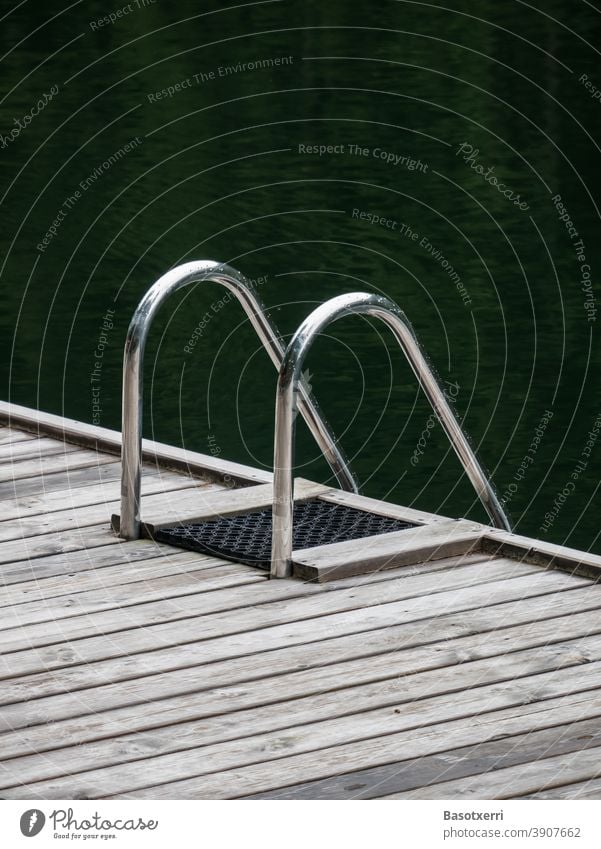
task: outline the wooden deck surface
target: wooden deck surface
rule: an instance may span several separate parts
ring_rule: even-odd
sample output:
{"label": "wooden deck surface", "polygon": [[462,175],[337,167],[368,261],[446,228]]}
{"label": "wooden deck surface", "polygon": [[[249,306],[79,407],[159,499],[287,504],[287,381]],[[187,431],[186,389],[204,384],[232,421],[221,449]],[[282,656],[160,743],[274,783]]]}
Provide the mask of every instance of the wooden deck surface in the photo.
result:
{"label": "wooden deck surface", "polygon": [[[4,798],[282,798],[305,799],[394,798],[601,798],[601,587],[589,579],[482,552],[318,584],[294,580],[271,581],[253,568],[145,541],[123,542],[112,533],[109,522],[118,505],[120,467],[115,455],[4,427],[0,429],[0,649],[0,796]],[[143,477],[144,503],[171,514],[194,492],[224,489],[224,485],[146,464]]]}

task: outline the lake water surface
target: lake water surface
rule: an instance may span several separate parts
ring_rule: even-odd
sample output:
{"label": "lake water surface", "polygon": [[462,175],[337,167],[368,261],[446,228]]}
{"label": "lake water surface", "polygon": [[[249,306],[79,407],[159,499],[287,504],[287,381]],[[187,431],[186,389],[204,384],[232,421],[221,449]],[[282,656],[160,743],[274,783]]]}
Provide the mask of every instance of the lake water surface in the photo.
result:
{"label": "lake water surface", "polygon": [[[4,54],[0,111],[3,398],[111,428],[120,428],[121,356],[127,325],[137,302],[158,275],[184,260],[208,258],[229,262],[253,279],[281,332],[287,337],[316,305],[337,294],[356,290],[385,293],[404,308],[520,532],[599,552],[598,485],[601,470],[598,306],[601,301],[600,177],[601,13],[586,2],[424,3],[262,2],[240,5],[153,2],[15,4],[2,1],[0,36]],[[483,517],[475,498],[399,351],[384,326],[356,317],[342,320],[317,342],[307,362],[310,384],[350,457],[366,493],[454,516]],[[272,461],[275,373],[240,308],[217,287],[208,285],[175,296],[158,319],[147,351],[146,436],[270,469]],[[326,481],[329,473],[303,426],[296,451],[300,474]]]}

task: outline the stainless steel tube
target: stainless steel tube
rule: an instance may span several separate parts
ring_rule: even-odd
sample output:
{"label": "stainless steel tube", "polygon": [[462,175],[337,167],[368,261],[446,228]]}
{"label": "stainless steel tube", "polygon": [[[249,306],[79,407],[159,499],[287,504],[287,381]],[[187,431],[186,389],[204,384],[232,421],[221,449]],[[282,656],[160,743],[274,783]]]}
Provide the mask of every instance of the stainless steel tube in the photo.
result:
{"label": "stainless steel tube", "polygon": [[[240,302],[275,366],[279,369],[284,351],[284,345],[277,331],[268,318],[259,297],[242,274],[229,266],[208,260],[182,264],[159,278],[141,300],[131,320],[126,339],[123,364],[121,511],[120,520],[120,536],[129,540],[138,538],[140,531],[140,476],[142,453],[143,375],[144,350],[150,327],[159,308],[172,293],[191,284],[206,281],[220,284],[230,291]],[[357,492],[357,485],[348,464],[332,433],[324,421],[313,397],[301,385],[300,392],[299,409],[341,487],[346,490]]]}
{"label": "stainless steel tube", "polygon": [[277,386],[274,457],[274,491],[271,577],[289,577],[292,569],[293,491],[292,469],[295,433],[295,418],[299,381],[305,357],[316,337],[331,322],[352,314],[365,314],[382,320],[389,326],[411,365],[413,371],[432,406],[494,526],[511,531],[510,523],[489,481],[483,471],[445,396],[424,356],[408,319],[394,302],[382,296],[364,293],[350,293],[333,298],[314,310],[300,326],[290,342],[283,358]]}

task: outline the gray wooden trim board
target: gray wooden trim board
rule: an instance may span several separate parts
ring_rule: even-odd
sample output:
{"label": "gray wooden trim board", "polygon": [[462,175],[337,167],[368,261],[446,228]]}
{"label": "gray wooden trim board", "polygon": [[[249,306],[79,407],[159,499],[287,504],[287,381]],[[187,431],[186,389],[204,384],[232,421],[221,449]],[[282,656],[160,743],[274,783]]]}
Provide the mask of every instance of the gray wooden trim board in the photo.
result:
{"label": "gray wooden trim board", "polygon": [[[251,567],[162,545],[149,538],[125,543],[110,529],[109,516],[119,506],[118,435],[12,408],[11,427],[0,427],[0,494],[8,507],[0,526],[0,796],[7,798],[272,798],[281,799],[514,798],[601,798],[601,598],[600,557],[493,530],[486,526],[367,499],[298,479],[296,498],[317,497],[413,522],[415,527],[391,534],[295,552],[296,579],[273,581]],[[149,453],[143,476],[143,506],[148,524],[232,514],[269,505],[272,476],[240,466],[240,487],[232,486],[232,465],[197,454],[176,473],[170,448]]]}
{"label": "gray wooden trim board", "polygon": [[[203,487],[197,487],[185,501],[177,497],[167,509],[161,503],[149,509],[149,498],[144,501],[142,528],[145,536],[153,538],[155,532],[163,527],[171,526],[177,523],[194,523],[229,516],[234,516],[270,508],[273,500],[273,487],[271,483],[235,489],[230,488],[210,491]],[[296,500],[304,500],[314,498],[329,491],[326,486],[297,478],[294,483],[294,496]],[[111,522],[116,531],[119,527],[119,517],[114,515]]]}
{"label": "gray wooden trim board", "polygon": [[[11,403],[0,401],[0,422],[4,422],[12,428],[31,432],[35,434],[51,436],[60,441],[90,448],[100,454],[121,455],[121,432],[84,423],[61,416],[31,409]],[[272,477],[271,473],[233,462],[151,440],[143,439],[143,459],[170,468],[199,474],[207,478],[233,482],[239,485],[270,482]]]}
{"label": "gray wooden trim board", "polygon": [[462,520],[447,520],[417,527],[346,542],[341,542],[293,552],[294,575],[301,579],[322,582],[363,574],[378,570],[400,567],[451,556],[463,555],[480,549],[483,533],[482,526]]}
{"label": "gray wooden trim board", "polygon": [[601,556],[567,547],[518,535],[495,529],[488,529],[483,538],[482,550],[495,554],[518,558],[548,568],[554,568],[598,580],[601,576]]}

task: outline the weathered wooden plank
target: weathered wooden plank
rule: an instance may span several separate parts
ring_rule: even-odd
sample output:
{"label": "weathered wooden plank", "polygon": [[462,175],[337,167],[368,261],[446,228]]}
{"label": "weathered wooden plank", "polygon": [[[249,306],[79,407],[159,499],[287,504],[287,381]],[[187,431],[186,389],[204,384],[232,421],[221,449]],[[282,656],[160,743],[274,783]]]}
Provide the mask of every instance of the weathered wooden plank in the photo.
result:
{"label": "weathered wooden plank", "polygon": [[[2,630],[3,652],[11,653],[35,646],[39,647],[86,638],[93,632],[105,635],[139,627],[156,627],[157,623],[173,623],[193,617],[203,616],[202,622],[205,638],[235,631],[252,630],[291,621],[407,599],[408,608],[414,598],[418,608],[430,611],[432,603],[431,594],[441,594],[440,602],[444,604],[444,593],[468,586],[487,585],[496,578],[502,582],[508,577],[506,563],[491,562],[484,565],[466,566],[453,571],[396,580],[364,586],[360,594],[351,589],[325,591],[322,585],[280,580],[254,587],[213,593],[208,597],[184,597],[175,602],[168,600],[148,603],[124,610],[114,610],[96,614],[92,619],[86,616],[75,616],[60,621]],[[525,578],[547,587],[549,591],[574,588],[579,580],[554,573],[532,574],[529,570]],[[181,630],[186,633],[186,625]]]}
{"label": "weathered wooden plank", "polygon": [[530,794],[526,794],[518,797],[522,799],[571,799],[580,800],[601,799],[601,779],[589,779],[589,780],[562,785],[553,788]]}
{"label": "weathered wooden plank", "polygon": [[153,577],[150,582],[146,576],[134,583],[126,583],[122,586],[114,585],[86,592],[79,592],[53,599],[44,599],[33,602],[26,602],[3,609],[0,619],[0,644],[5,630],[47,622],[57,623],[70,617],[82,615],[92,616],[104,611],[117,610],[121,611],[136,605],[144,605],[157,600],[173,600],[173,605],[179,605],[182,599],[189,595],[265,582],[268,576],[259,570],[207,557],[211,568],[206,570],[200,555],[200,569],[195,568],[192,561],[187,563],[188,568],[182,572]]}
{"label": "weathered wooden plank", "polygon": [[[189,523],[227,516],[233,516],[269,508],[273,505],[273,487],[270,483],[245,487],[237,489],[217,487],[207,496],[202,492],[191,494],[189,498],[167,505],[147,499],[142,506],[143,531],[146,536],[153,537],[154,532],[160,528],[171,526],[177,523]],[[313,498],[329,491],[324,485],[297,478],[294,482],[294,497],[298,500]],[[117,531],[119,527],[119,516],[115,514],[112,519],[113,526]]]}
{"label": "weathered wooden plank", "polygon": [[[495,652],[495,628],[502,628],[498,640],[505,646],[513,640],[517,649],[551,641],[553,633],[563,639],[572,622],[575,635],[588,632],[591,614],[599,616],[599,609],[586,611],[590,600],[583,596],[577,603],[579,613],[574,613],[574,601],[569,608],[560,594],[550,610],[540,607],[544,597],[495,606],[493,617],[484,618],[480,611],[422,621],[418,629],[412,624],[386,627],[366,633],[356,633],[324,640],[316,639],[312,622],[304,623],[307,633],[307,642],[296,641],[289,646],[266,631],[267,644],[260,643],[261,631],[254,635],[255,641],[246,646],[241,642],[246,635],[222,638],[139,654],[133,660],[129,657],[113,659],[62,670],[60,676],[41,673],[8,679],[2,685],[1,702],[6,704],[94,688],[94,712],[190,692],[202,688],[208,676],[208,686],[223,686],[371,657],[389,652],[427,647],[422,657],[422,669],[435,668],[456,655],[458,660],[489,656]],[[449,651],[431,649],[431,644],[436,637]],[[515,624],[515,629],[505,630],[507,620]],[[415,656],[416,672],[419,668],[420,658]],[[261,649],[269,650],[267,658]],[[283,627],[271,630],[280,633]],[[127,688],[120,686],[127,680]],[[81,713],[81,699],[77,709]]]}
{"label": "weathered wooden plank", "polygon": [[21,479],[36,477],[58,471],[62,472],[74,469],[93,467],[114,461],[113,457],[82,449],[78,449],[71,452],[66,452],[56,455],[31,459],[26,459],[9,464],[0,464],[0,481],[11,481],[16,478]]}
{"label": "weathered wooden plank", "polygon": [[[41,411],[31,409],[11,403],[0,401],[0,420],[14,427],[40,434],[49,435],[66,442],[91,448],[97,453],[120,454],[121,446],[121,433]],[[266,483],[271,481],[272,477],[271,473],[216,457],[163,444],[155,441],[143,439],[143,459],[167,467],[207,476],[230,485],[234,483]]]}
{"label": "weathered wooden plank", "polygon": [[77,450],[77,446],[69,445],[63,442],[48,438],[36,438],[32,440],[12,442],[0,444],[0,464],[13,463],[21,462],[26,459],[34,460],[43,456],[62,455],[69,454]]}
{"label": "weathered wooden plank", "polygon": [[542,758],[533,762],[453,781],[448,781],[414,791],[392,795],[384,798],[395,799],[460,799],[467,798],[490,799],[506,799],[542,791],[571,782],[583,782],[601,776],[601,747],[597,746],[556,756]]}
{"label": "weathered wooden plank", "polygon": [[[51,598],[110,585],[117,577],[119,584],[130,583],[151,575],[175,574],[185,570],[188,564],[216,564],[225,562],[196,552],[192,552],[146,540],[127,542],[119,540],[117,545],[100,546],[89,550],[81,550],[5,564],[1,570],[0,606],[40,598]],[[385,572],[362,576],[360,585],[456,568],[460,566],[488,562],[488,555],[467,555],[462,558],[451,558]],[[508,560],[508,576],[513,574],[514,563]],[[346,581],[336,582],[336,587],[343,588],[350,584]],[[539,567],[529,567],[534,573]],[[241,569],[253,568],[237,565]]]}
{"label": "weathered wooden plank", "polygon": [[[433,784],[462,778],[534,761],[556,755],[583,750],[601,744],[601,715],[591,714],[591,706],[578,702],[574,712],[571,696],[563,705],[563,711],[567,711],[570,724],[566,724],[566,716],[554,711],[545,710],[545,722],[553,721],[551,727],[530,729],[525,733],[513,735],[502,734],[500,739],[487,740],[471,745],[358,771],[250,797],[254,799],[329,800],[374,799],[421,788]],[[590,700],[601,713],[601,696]],[[558,720],[564,724],[553,724]]]}
{"label": "weathered wooden plank", "polygon": [[[60,599],[75,594],[85,594],[92,591],[101,591],[108,595],[129,584],[161,578],[172,575],[181,575],[193,570],[213,568],[218,565],[223,565],[225,561],[195,552],[167,548],[162,557],[158,551],[155,556],[148,559],[119,559],[115,557],[115,547],[110,547],[103,553],[112,555],[112,565],[106,565],[97,561],[94,555],[88,560],[87,569],[81,569],[56,576],[10,583],[0,589],[0,608],[29,603],[47,603],[54,599]],[[236,564],[236,568],[241,572],[252,568]],[[45,558],[34,561],[39,565]]]}
{"label": "weathered wooden plank", "polygon": [[[295,725],[336,717],[374,706],[373,691],[361,686],[389,680],[392,687],[375,689],[385,702],[398,704],[393,688],[400,688],[402,702],[434,697],[433,676],[425,679],[420,673],[445,667],[436,691],[462,690],[461,674],[454,665],[470,661],[466,669],[478,686],[484,680],[488,685],[499,678],[514,680],[512,670],[527,675],[540,652],[531,650],[546,643],[555,621],[531,637],[525,631],[520,642],[511,632],[482,647],[477,636],[459,640],[440,657],[429,648],[414,652],[396,652],[366,659],[278,676],[269,668],[269,677],[257,681],[247,680],[254,673],[247,671],[245,686],[225,686],[228,671],[225,664],[190,669],[137,680],[120,687],[116,685],[30,704],[24,709],[52,724],[52,735],[44,725],[0,735],[0,746],[5,758],[62,748],[61,758],[48,758],[46,777],[56,773],[56,766],[68,762],[72,772],[89,767],[137,759],[140,738],[136,731],[152,732],[152,754],[156,755],[259,733],[289,729],[293,719]],[[474,665],[474,660],[494,657],[507,648],[508,641],[521,654],[501,659],[501,664]],[[2,721],[14,729],[22,717],[23,706],[16,703],[13,709],[0,711]],[[291,747],[313,747],[314,734],[299,732],[286,751],[292,755]],[[576,661],[573,639],[553,656]],[[61,717],[74,708],[78,715],[69,721]],[[301,699],[325,693],[331,694],[305,703]],[[142,703],[115,709],[127,699]],[[28,689],[26,681],[19,696],[25,701]],[[182,697],[160,698],[180,690]],[[438,722],[444,718],[444,704],[436,716]],[[222,714],[236,711],[236,716],[223,720]],[[543,663],[549,663],[550,653],[545,649]],[[409,690],[404,693],[401,676],[407,681]],[[76,746],[76,752],[62,750],[64,746]],[[383,702],[376,695],[375,706],[380,708]],[[198,735],[198,722],[202,719],[203,731]],[[204,722],[214,714],[220,719]],[[585,630],[582,623],[576,623],[576,629]],[[39,770],[34,758],[27,760]],[[527,642],[529,651],[520,651]],[[91,716],[83,715],[84,710],[93,712]],[[82,745],[93,740],[95,745]]]}
{"label": "weathered wooden plank", "polygon": [[[126,542],[115,537],[113,533],[102,530],[103,543],[92,545],[92,537],[88,548],[84,547],[34,557],[27,557],[28,549],[21,545],[21,551],[16,554],[27,559],[12,560],[3,564],[0,568],[0,583],[6,587],[23,582],[42,580],[48,578],[73,575],[79,572],[89,570],[101,571],[105,566],[122,565],[125,573],[129,564],[141,560],[174,556],[185,553],[172,547],[146,540]],[[14,551],[16,547],[16,543],[5,543],[0,546],[0,556],[5,547]],[[45,540],[43,536],[34,539],[36,543]],[[52,539],[57,540],[58,535],[54,535]],[[55,545],[54,550],[62,550]]]}
{"label": "weathered wooden plank", "polygon": [[443,520],[430,524],[375,536],[295,551],[293,555],[294,576],[307,580],[322,582],[357,575],[374,570],[394,568],[444,557],[455,556],[478,550],[482,534],[481,526],[461,520]]}
{"label": "weathered wooden plank", "polygon": [[[20,581],[13,577],[6,581],[6,570],[0,580],[0,607],[31,601],[55,598],[73,593],[105,588],[113,583],[120,585],[163,575],[178,574],[188,568],[190,564],[221,563],[226,562],[198,552],[189,551],[157,543],[150,559],[143,558],[136,543],[125,543],[125,554],[120,559],[114,545],[104,549],[94,549],[91,556],[83,552],[73,552],[58,558],[40,558],[36,560],[35,577],[30,561],[24,562]],[[488,556],[476,554],[430,562],[399,570],[390,570],[361,577],[361,583],[371,583],[456,568],[460,566],[488,562]],[[55,575],[54,565],[61,565],[65,567]],[[47,570],[40,568],[52,565],[47,577],[42,573]],[[347,586],[345,581],[335,584],[340,588]],[[237,564],[240,569],[256,568]],[[531,566],[532,571],[537,571],[538,567]],[[123,564],[133,564],[125,569]],[[514,574],[510,564],[509,573]],[[130,557],[130,552],[136,556]]]}
{"label": "weathered wooden plank", "polygon": [[[38,535],[95,525],[109,520],[111,515],[119,505],[119,500],[107,503],[97,503],[87,506],[82,506],[65,503],[65,509],[0,522],[0,542],[26,537],[31,538]],[[220,485],[182,476],[179,481],[163,482],[160,477],[153,478],[147,487],[155,492],[142,497],[142,509],[149,504],[153,510],[168,512],[176,509],[180,503],[184,504],[194,500],[209,498],[211,493],[216,492],[222,493],[224,488]],[[77,490],[72,498],[77,501]]]}
{"label": "weathered wooden plank", "polygon": [[[18,561],[31,560],[49,555],[58,554],[74,551],[88,551],[99,546],[118,545],[122,542],[113,532],[108,522],[96,525],[80,528],[73,528],[60,532],[44,534],[34,537],[0,543],[0,564],[13,564]],[[3,574],[5,567],[1,567],[0,574]]]}
{"label": "weathered wooden plank", "polygon": [[[222,659],[233,654],[248,654],[254,651],[302,643],[312,639],[323,639],[382,628],[390,625],[429,619],[436,608],[431,598],[408,598],[395,603],[383,594],[377,606],[367,607],[362,603],[363,592],[356,598],[338,596],[339,611],[329,608],[316,611],[314,607],[291,611],[292,603],[266,605],[244,612],[244,618],[229,611],[179,621],[156,624],[143,629],[135,628],[107,636],[90,636],[71,642],[66,646],[57,645],[23,650],[4,655],[0,660],[0,675],[7,678],[41,671],[68,667],[133,654],[230,636],[230,640],[219,641],[212,656],[210,645],[203,645],[203,660]],[[546,578],[564,579],[563,583],[548,582],[532,575],[468,587],[437,596],[438,615],[469,611],[490,604],[493,599],[495,604],[544,595],[551,609],[558,591],[568,593],[578,591],[577,580],[555,574]],[[587,596],[593,598],[591,590],[587,586]],[[579,596],[574,598],[575,606],[581,600]],[[308,619],[308,625],[303,626],[302,618]]]}
{"label": "weathered wooden plank", "polygon": [[[543,673],[488,686],[477,696],[464,690],[451,700],[439,697],[418,702],[408,702],[371,712],[300,726],[292,713],[285,730],[266,735],[259,734],[216,744],[197,746],[212,723],[223,723],[227,717],[216,716],[197,723],[196,746],[173,754],[154,756],[150,748],[155,732],[145,737],[138,735],[143,760],[101,768],[27,784],[27,791],[32,797],[67,798],[74,795],[95,798],[122,795],[138,797],[152,788],[152,798],[234,798],[299,782],[299,776],[323,777],[373,764],[374,758],[405,759],[432,752],[432,736],[446,726],[447,735],[452,732],[450,720],[472,719],[472,723],[460,723],[466,745],[478,738],[483,703],[492,711],[523,704],[523,689],[557,694],[557,673]],[[591,682],[598,682],[601,663],[587,665],[581,672]],[[520,715],[518,727],[524,732],[525,719],[533,706],[527,705]],[[19,787],[3,788],[3,796],[13,798]],[[236,714],[229,714],[230,722],[238,722]],[[278,706],[293,709],[294,703]],[[472,737],[466,739],[465,732],[471,730]],[[439,721],[444,710],[445,724]],[[307,748],[300,752],[303,740]],[[582,717],[586,709],[580,705]],[[561,673],[569,675],[569,668]]]}
{"label": "weathered wooden plank", "polygon": [[[521,705],[515,685],[501,686],[496,685],[492,688],[494,701],[488,703],[493,711],[482,714],[478,712],[477,702],[473,704],[474,714],[454,721],[417,727],[411,730],[325,748],[298,755],[287,756],[284,737],[281,741],[280,757],[276,760],[258,763],[228,771],[209,774],[128,791],[126,795],[131,798],[239,798],[295,784],[299,781],[299,776],[323,778],[374,764],[426,756],[436,751],[444,751],[459,741],[466,745],[475,741],[491,740],[499,735],[526,731],[562,720],[558,714],[546,719],[547,703]],[[584,700],[577,704],[579,697],[572,695],[562,701],[563,710],[569,713],[576,706],[580,716],[585,715],[586,708]],[[510,709],[494,710],[494,704],[509,704],[512,692],[514,701]],[[546,694],[546,680],[556,683],[557,675],[544,677],[543,682]],[[497,703],[497,694],[503,694]]]}
{"label": "weathered wooden plank", "polygon": [[[96,504],[109,504],[120,499],[120,476],[101,482],[92,482],[91,485],[71,487],[67,479],[63,487],[46,491],[47,477],[27,480],[39,480],[39,487],[34,493],[20,494],[18,489],[9,497],[2,499],[2,521],[14,520],[62,510],[73,507],[84,507]],[[149,472],[144,470],[141,476],[141,485],[142,496],[149,494],[192,486],[199,481],[185,475],[162,469]]]}
{"label": "weathered wooden plank", "polygon": [[[89,486],[93,486],[106,481],[119,481],[121,476],[121,463],[116,461],[92,467],[47,473],[43,475],[22,479],[16,478],[9,481],[0,482],[0,499],[9,501],[38,495],[40,492],[49,493],[53,491],[78,488],[82,491]],[[142,470],[145,475],[152,473],[157,474],[157,469],[146,463]]]}
{"label": "weathered wooden plank", "polygon": [[4,426],[0,426],[0,445],[12,444],[29,440],[33,440],[37,438],[36,434],[21,431]]}

